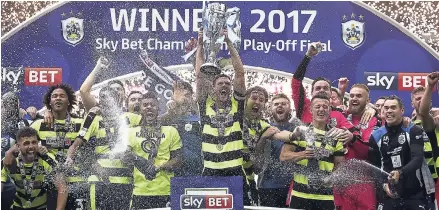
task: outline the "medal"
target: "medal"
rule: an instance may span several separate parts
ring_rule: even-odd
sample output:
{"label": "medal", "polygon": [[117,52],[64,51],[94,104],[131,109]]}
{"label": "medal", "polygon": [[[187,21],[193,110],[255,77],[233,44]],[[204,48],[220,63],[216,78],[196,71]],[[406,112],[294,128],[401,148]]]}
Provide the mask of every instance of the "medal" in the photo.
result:
{"label": "medal", "polygon": [[26,172],[21,153],[19,153],[18,160],[18,165],[21,176],[23,181],[24,191],[24,197],[27,201],[25,202],[25,206],[29,208],[32,204],[31,200],[30,202],[32,192],[34,187],[34,183],[37,175],[38,167],[38,158],[35,158],[34,162],[33,162],[30,180],[26,179]]}
{"label": "medal", "polygon": [[222,151],[224,147],[223,144],[217,144],[217,149],[220,151]]}

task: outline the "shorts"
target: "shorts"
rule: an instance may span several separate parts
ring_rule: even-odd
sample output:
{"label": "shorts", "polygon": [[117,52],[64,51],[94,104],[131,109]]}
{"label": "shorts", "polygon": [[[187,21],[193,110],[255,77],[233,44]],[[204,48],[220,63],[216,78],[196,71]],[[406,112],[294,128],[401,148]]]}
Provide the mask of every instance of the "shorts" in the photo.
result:
{"label": "shorts", "polygon": [[159,208],[163,208],[167,207],[167,206],[170,201],[170,196],[139,196],[133,195],[131,207],[130,209],[134,210],[139,209],[144,209]]}
{"label": "shorts", "polygon": [[334,201],[332,200],[320,200],[306,199],[294,196],[291,197],[291,198],[289,207],[295,209],[314,210],[334,210],[335,206],[334,205]]}
{"label": "shorts", "polygon": [[90,204],[91,210],[95,210],[100,209],[100,210],[111,209],[130,209],[130,203],[132,196],[133,188],[133,184],[117,184],[102,182],[90,183]]}

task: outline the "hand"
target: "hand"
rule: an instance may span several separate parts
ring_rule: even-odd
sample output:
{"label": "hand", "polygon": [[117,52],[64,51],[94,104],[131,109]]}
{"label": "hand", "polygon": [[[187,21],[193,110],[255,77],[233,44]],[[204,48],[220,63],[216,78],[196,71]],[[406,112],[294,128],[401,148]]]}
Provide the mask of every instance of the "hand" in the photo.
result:
{"label": "hand", "polygon": [[6,153],[8,153],[15,156],[15,155],[19,153],[20,150],[19,149],[18,144],[13,144]]}
{"label": "hand", "polygon": [[191,38],[187,40],[185,47],[185,52],[187,53],[191,51],[196,48],[198,43],[197,44],[197,40],[193,37],[191,37]]}
{"label": "hand", "polygon": [[306,148],[305,152],[304,150],[303,153],[303,158],[301,159],[310,159],[315,158],[314,149],[310,148]]}
{"label": "hand", "polygon": [[344,132],[342,129],[337,128],[333,128],[331,129],[327,132],[326,133],[325,135],[329,138],[335,138],[340,135],[340,134]]}
{"label": "hand", "polygon": [[97,66],[101,69],[108,69],[109,63],[108,59],[104,58],[106,57],[101,56],[98,60],[97,62]]}
{"label": "hand", "polygon": [[[317,48],[321,48],[321,43],[319,42],[314,42],[308,45],[308,49],[306,53],[307,56],[310,57],[317,55],[319,53]],[[317,47],[312,46],[314,45]]]}
{"label": "hand", "polygon": [[359,124],[360,126],[367,125],[368,125],[371,119],[375,116],[376,112],[376,110],[372,108],[366,107],[366,109],[362,116]]}
{"label": "hand", "polygon": [[154,166],[153,164],[150,164],[147,169],[146,173],[144,174],[146,179],[148,180],[152,180],[155,179],[156,176],[159,170],[159,168]]}
{"label": "hand", "polygon": [[271,126],[273,127],[270,127],[262,134],[261,139],[266,139],[270,138],[277,133],[281,132],[280,131],[278,128]]}
{"label": "hand", "polygon": [[304,135],[305,131],[299,126],[297,126],[291,134],[290,137],[290,141],[302,139],[301,137]]}
{"label": "hand", "polygon": [[48,149],[44,146],[39,145],[38,148],[38,152],[41,156],[46,154],[48,151]]}
{"label": "hand", "polygon": [[198,44],[202,46],[203,42],[203,29],[201,26],[198,33]]}
{"label": "hand", "polygon": [[411,118],[407,117],[404,117],[403,120],[403,126],[406,128],[410,125],[412,121]]}
{"label": "hand", "polygon": [[390,190],[389,186],[386,182],[383,186],[383,188],[387,195],[392,198],[395,199],[397,198],[397,196],[393,194]]}
{"label": "hand", "polygon": [[344,131],[337,136],[336,137],[339,141],[343,143],[344,145],[352,141],[353,139],[353,135],[348,129],[344,128],[341,130]]}
{"label": "hand", "polygon": [[400,171],[396,170],[395,171],[391,171],[389,176],[388,178],[391,182],[393,179],[395,183],[399,183],[398,182],[400,178]]}
{"label": "hand", "polygon": [[89,111],[89,113],[93,113],[97,115],[101,115],[101,110],[99,106],[94,106],[96,107],[92,107]]}
{"label": "hand", "polygon": [[434,119],[434,123],[436,128],[439,129],[439,115],[436,116],[432,119]]}
{"label": "hand", "polygon": [[33,120],[35,119],[37,115],[37,111],[36,107],[32,106],[30,107],[29,107],[26,109],[27,115],[28,113],[32,120]]}
{"label": "hand", "polygon": [[44,124],[45,122],[48,126],[48,127],[52,128],[54,123],[54,120],[52,112],[49,110],[47,110],[44,114]]}
{"label": "hand", "polygon": [[71,167],[73,165],[74,161],[71,157],[67,157],[65,162],[64,165],[68,167]]}
{"label": "hand", "polygon": [[221,35],[224,36],[224,40],[227,42],[230,42],[230,40],[228,36],[228,30],[227,29],[223,29],[221,32]]}
{"label": "hand", "polygon": [[23,119],[24,115],[27,113],[26,110],[25,110],[22,108],[20,108],[19,111],[19,118],[22,119]]}
{"label": "hand", "polygon": [[338,89],[342,90],[346,90],[348,86],[349,81],[348,78],[344,77],[342,78],[341,78],[337,81],[339,81],[338,85]]}
{"label": "hand", "polygon": [[439,72],[433,72],[427,76],[427,82],[428,86],[432,88],[437,84],[438,84],[439,78]]}

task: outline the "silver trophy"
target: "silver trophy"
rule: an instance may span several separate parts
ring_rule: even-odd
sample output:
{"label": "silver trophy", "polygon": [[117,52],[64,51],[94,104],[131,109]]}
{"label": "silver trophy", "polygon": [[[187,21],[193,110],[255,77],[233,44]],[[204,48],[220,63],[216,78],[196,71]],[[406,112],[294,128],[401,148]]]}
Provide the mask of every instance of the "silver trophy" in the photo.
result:
{"label": "silver trophy", "polygon": [[217,60],[216,55],[220,49],[224,41],[223,29],[228,29],[228,37],[232,42],[235,47],[239,47],[241,40],[240,35],[240,31],[241,25],[239,21],[239,9],[235,8],[227,9],[226,4],[216,3],[211,3],[204,9],[203,16],[203,44],[205,59],[205,63],[201,67],[200,71],[206,74],[216,75],[221,73],[221,71],[217,64]]}

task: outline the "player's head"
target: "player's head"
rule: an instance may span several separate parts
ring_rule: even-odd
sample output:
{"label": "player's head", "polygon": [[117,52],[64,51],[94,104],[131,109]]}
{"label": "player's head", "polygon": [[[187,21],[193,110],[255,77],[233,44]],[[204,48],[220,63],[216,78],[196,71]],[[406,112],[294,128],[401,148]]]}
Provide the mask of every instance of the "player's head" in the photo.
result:
{"label": "player's head", "polygon": [[157,95],[152,91],[148,91],[147,93],[143,94],[141,102],[141,111],[142,119],[143,119],[147,122],[153,122],[157,120],[159,112],[159,100]]}
{"label": "player's head", "polygon": [[291,112],[292,112],[290,99],[285,94],[281,93],[275,95],[272,99],[271,104],[271,112],[275,122],[278,123],[283,122],[287,122],[292,116]]}
{"label": "player's head", "polygon": [[331,97],[330,95],[331,106],[336,107],[341,106],[339,105],[343,105],[343,98],[339,91],[335,88],[331,88]]}
{"label": "player's head", "polygon": [[219,102],[226,102],[230,99],[230,95],[232,90],[232,83],[231,79],[228,75],[222,74],[220,74],[214,77],[213,84],[214,94],[216,98]]}
{"label": "player's head", "polygon": [[318,93],[322,93],[326,94],[328,98],[331,97],[331,83],[328,79],[321,77],[319,77],[315,79],[312,84],[312,96],[314,96],[318,94]]}
{"label": "player's head", "polygon": [[402,122],[404,111],[404,105],[402,101],[398,96],[394,95],[392,95],[387,98],[384,103],[383,108],[383,114],[385,115],[385,119],[386,123],[390,126],[397,125]]}
{"label": "player's head", "polygon": [[143,94],[139,91],[131,91],[128,96],[127,99],[126,103],[128,108],[128,111],[132,113],[139,114],[140,114],[140,105]]}
{"label": "player's head", "polygon": [[123,83],[119,80],[110,80],[112,81],[108,82],[108,86],[118,92],[120,99],[121,97],[124,101],[125,99],[125,89]]}
{"label": "player's head", "polygon": [[311,101],[311,105],[310,109],[313,117],[313,122],[322,123],[322,122],[326,122],[329,118],[331,110],[330,101],[329,97],[327,96],[326,92],[322,92],[317,94],[316,94],[312,97]]}
{"label": "player's head", "polygon": [[358,115],[362,114],[365,110],[366,106],[370,103],[369,93],[369,89],[366,85],[362,84],[356,84],[352,86],[352,87],[349,94],[350,95],[349,104],[349,113],[353,114],[354,115]]}
{"label": "player's head", "polygon": [[43,102],[48,110],[51,110],[55,112],[71,112],[73,108],[73,107],[77,102],[76,96],[72,87],[66,84],[58,84],[60,85],[50,86],[44,97]]}
{"label": "player's head", "polygon": [[38,152],[38,134],[36,130],[30,127],[23,127],[17,131],[16,137],[17,139],[17,144],[24,160],[30,161],[34,160],[37,156]]}
{"label": "player's head", "polygon": [[265,88],[259,86],[255,86],[247,90],[245,96],[246,98],[245,115],[251,119],[255,119],[261,117],[262,117],[262,112],[264,111],[266,102],[268,102],[268,93]]}
{"label": "player's head", "polygon": [[123,99],[121,98],[119,93],[114,89],[107,85],[106,84],[99,92],[99,102],[100,106],[108,111],[110,110],[114,110],[116,108],[120,108],[120,104],[121,104]]}

